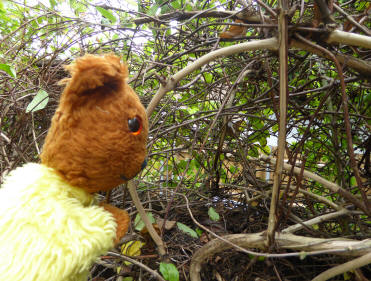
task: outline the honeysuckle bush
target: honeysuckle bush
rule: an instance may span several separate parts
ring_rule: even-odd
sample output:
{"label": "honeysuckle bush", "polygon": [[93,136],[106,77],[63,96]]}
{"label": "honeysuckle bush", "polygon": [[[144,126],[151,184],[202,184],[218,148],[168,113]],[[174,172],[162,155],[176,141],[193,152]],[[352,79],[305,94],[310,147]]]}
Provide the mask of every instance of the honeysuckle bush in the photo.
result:
{"label": "honeysuckle bush", "polygon": [[[246,42],[277,37],[277,1],[271,1],[203,1],[100,1],[51,0],[47,1],[0,1],[0,157],[1,181],[6,173],[25,162],[38,161],[38,156],[61,90],[57,82],[66,76],[63,66],[82,54],[114,52],[127,61],[130,69],[130,84],[140,96],[146,107],[158,91],[174,75],[204,56],[217,50]],[[274,167],[256,160],[262,155],[275,156],[279,129],[279,61],[277,51],[258,48],[251,51],[241,51],[232,55],[217,57],[186,75],[161,99],[150,116],[149,161],[147,168],[140,175],[138,185],[141,196],[150,191],[154,199],[175,205],[184,201],[169,191],[183,192],[192,199],[202,200],[210,204],[216,201],[230,200],[234,204],[268,206]],[[369,1],[337,1],[331,17],[315,24],[320,18],[314,11],[314,1],[290,1],[288,67],[286,75],[288,82],[286,153],[287,163],[296,164],[340,186],[362,203],[369,193],[371,179],[370,156],[371,97],[370,82],[371,72],[370,47],[365,39],[361,45],[328,36],[334,30],[342,30],[348,34],[370,36],[370,23],[367,19],[370,9]],[[370,236],[367,214],[345,198],[313,180],[292,175],[288,172],[283,181],[279,213],[281,230],[290,222],[289,213],[298,207],[304,221],[334,210],[329,205],[301,192],[298,188],[326,199],[339,206],[358,209],[360,213],[315,225],[309,235],[362,239]],[[335,55],[342,67],[349,112],[348,118],[344,113],[339,72],[322,48]],[[351,139],[362,186],[357,183],[348,146],[349,140],[344,123],[349,118]],[[221,38],[220,33],[230,30],[230,24],[242,24],[237,19],[241,19],[246,31],[230,38]]]}

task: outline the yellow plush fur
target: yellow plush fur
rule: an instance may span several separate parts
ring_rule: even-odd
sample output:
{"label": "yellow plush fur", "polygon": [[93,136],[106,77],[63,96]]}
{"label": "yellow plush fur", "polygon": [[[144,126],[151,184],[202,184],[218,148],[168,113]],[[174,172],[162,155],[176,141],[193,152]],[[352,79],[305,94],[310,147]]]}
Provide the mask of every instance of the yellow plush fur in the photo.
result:
{"label": "yellow plush fur", "polygon": [[52,169],[40,164],[33,164],[29,163],[11,172],[0,189],[0,280],[15,281],[74,281],[87,280],[89,268],[98,256],[103,254],[113,247],[113,243],[116,236],[116,223],[112,215],[99,206],[95,205],[94,197],[83,189],[74,187],[69,184]]}

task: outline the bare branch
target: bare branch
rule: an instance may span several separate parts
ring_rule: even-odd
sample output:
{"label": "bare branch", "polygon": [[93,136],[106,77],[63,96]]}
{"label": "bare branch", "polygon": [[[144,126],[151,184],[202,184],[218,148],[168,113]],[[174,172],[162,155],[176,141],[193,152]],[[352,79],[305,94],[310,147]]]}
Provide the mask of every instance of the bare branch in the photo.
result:
{"label": "bare branch", "polygon": [[279,125],[277,159],[273,180],[271,203],[268,220],[267,237],[267,246],[270,247],[274,242],[274,235],[277,225],[277,213],[276,215],[280,186],[281,184],[282,168],[284,161],[284,157],[286,142],[286,127],[287,107],[288,85],[288,49],[287,8],[287,4],[286,0],[279,0],[279,7],[280,11],[279,16],[279,58],[280,62],[279,75],[279,94],[280,98],[279,111]]}
{"label": "bare branch", "polygon": [[353,17],[348,14],[342,9],[337,4],[333,3],[333,7],[339,12],[345,16],[346,16],[347,20],[348,20],[355,26],[369,36],[371,36],[371,31],[366,27],[360,24],[356,21],[355,21]]}
{"label": "bare branch", "polygon": [[371,36],[366,36],[353,33],[346,32],[338,30],[331,31],[326,42],[330,44],[341,44],[353,46],[363,47],[369,49],[371,49]]}
{"label": "bare branch", "polygon": [[286,228],[287,229],[282,230],[282,233],[293,233],[302,229],[306,226],[308,227],[317,224],[321,223],[328,220],[334,219],[340,216],[351,214],[354,212],[350,211],[346,210],[348,209],[342,209],[336,212],[332,213],[331,213],[316,217],[310,220],[306,221],[302,223],[299,223]]}
{"label": "bare branch", "polygon": [[137,193],[136,191],[136,187],[133,181],[132,180],[127,183],[129,192],[134,203],[146,227],[152,238],[156,244],[160,255],[163,256],[166,254],[165,246],[162,240],[153,227],[153,226],[148,217],[141,203]]}
{"label": "bare branch", "polygon": [[197,69],[201,68],[205,64],[218,58],[223,56],[227,56],[241,52],[262,49],[277,50],[278,48],[277,42],[278,42],[276,38],[267,39],[254,41],[238,44],[228,47],[223,48],[209,53],[203,56],[192,63],[168,79],[165,85],[161,85],[159,89],[147,107],[147,115],[150,116],[164,95],[175,88],[177,83],[183,78]]}
{"label": "bare branch", "polygon": [[343,264],[338,265],[323,272],[319,275],[315,277],[312,281],[324,281],[343,273],[354,270],[361,267],[371,263],[371,253],[369,253],[365,255],[350,261]]}

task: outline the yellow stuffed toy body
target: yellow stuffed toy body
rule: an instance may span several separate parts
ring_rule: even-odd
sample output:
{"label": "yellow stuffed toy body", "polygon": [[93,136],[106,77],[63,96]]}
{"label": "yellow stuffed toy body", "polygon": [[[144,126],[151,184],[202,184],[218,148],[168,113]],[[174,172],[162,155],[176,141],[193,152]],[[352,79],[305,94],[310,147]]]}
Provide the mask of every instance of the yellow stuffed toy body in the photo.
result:
{"label": "yellow stuffed toy body", "polygon": [[88,270],[97,257],[113,247],[113,242],[116,236],[116,223],[112,215],[101,207],[94,204],[94,197],[82,189],[74,187],[65,182],[54,170],[43,165],[30,163],[13,171],[7,176],[3,185],[0,189],[0,276],[0,280],[15,281],[68,281],[87,280]]}

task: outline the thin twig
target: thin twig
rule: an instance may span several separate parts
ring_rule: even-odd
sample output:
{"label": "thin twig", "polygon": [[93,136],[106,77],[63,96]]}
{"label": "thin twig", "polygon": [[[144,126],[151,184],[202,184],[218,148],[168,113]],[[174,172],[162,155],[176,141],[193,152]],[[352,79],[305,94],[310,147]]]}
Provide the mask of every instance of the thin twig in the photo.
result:
{"label": "thin twig", "polygon": [[358,188],[362,196],[364,202],[364,206],[362,210],[366,211],[365,213],[369,215],[371,214],[371,202],[368,201],[367,196],[365,192],[362,187],[363,187],[362,182],[357,165],[354,152],[353,145],[351,130],[350,120],[348,106],[348,98],[346,92],[346,88],[342,69],[338,61],[334,55],[329,51],[321,46],[315,44],[298,34],[295,35],[304,42],[309,45],[320,50],[328,55],[335,64],[340,81],[342,96],[342,102],[344,114],[345,129],[347,138],[347,143],[349,156],[352,169],[357,182]]}
{"label": "thin twig", "polygon": [[127,183],[127,187],[131,196],[132,199],[148,231],[153,240],[156,244],[157,245],[160,256],[164,256],[166,253],[165,247],[163,242],[160,236],[158,235],[149,219],[141,203],[138,195],[136,191],[136,187],[133,181],[132,180]]}
{"label": "thin twig", "polygon": [[140,262],[127,256],[123,255],[113,252],[108,252],[109,255],[120,258],[131,263],[136,265],[140,267],[151,274],[153,276],[159,280],[161,281],[165,281],[165,280],[157,271],[153,270],[147,266]]}
{"label": "thin twig", "polygon": [[[311,179],[323,185],[327,188],[331,190],[332,192],[337,193],[352,203],[359,208],[366,214],[371,211],[366,209],[365,205],[352,194],[338,185],[334,183],[329,181],[318,175],[304,169],[303,176]],[[294,167],[293,171],[292,169],[292,165],[285,163],[284,162],[283,169],[287,171],[291,171],[296,174],[300,174],[301,170],[299,167]],[[274,165],[276,164],[276,160],[273,158],[263,155],[260,158],[265,161],[269,161],[270,162]]]}
{"label": "thin twig", "polygon": [[337,4],[333,3],[333,7],[339,12],[344,15],[347,19],[349,21],[355,26],[358,28],[362,31],[369,36],[371,36],[371,31],[366,27],[361,25],[356,21],[355,21],[353,17],[348,14],[340,7]]}

